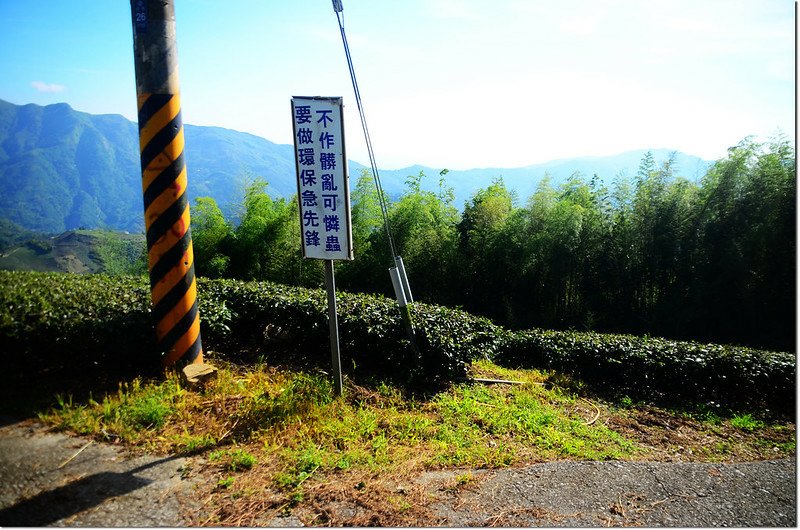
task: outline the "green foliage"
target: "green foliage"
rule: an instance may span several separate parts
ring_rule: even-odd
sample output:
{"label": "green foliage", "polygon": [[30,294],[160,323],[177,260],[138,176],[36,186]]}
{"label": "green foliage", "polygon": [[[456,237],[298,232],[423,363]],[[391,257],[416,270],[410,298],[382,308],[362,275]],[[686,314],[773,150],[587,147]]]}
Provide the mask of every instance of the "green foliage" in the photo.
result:
{"label": "green foliage", "polygon": [[[146,279],[141,277],[86,276],[45,273],[0,271],[0,334],[7,346],[8,361],[42,364],[65,362],[68,355],[70,363],[133,364],[146,366],[158,357],[149,310],[149,290]],[[493,350],[496,339],[490,321],[447,308],[417,304],[413,312],[423,356],[421,363],[414,360],[395,302],[381,297],[339,293],[340,333],[345,366],[355,365],[361,369],[391,374],[401,378],[426,377],[453,377],[463,373],[466,362]],[[246,343],[263,337],[268,326],[281,331],[291,349],[305,352],[317,359],[327,359],[329,349],[326,294],[322,291],[268,283],[200,279],[198,292],[203,338],[206,348],[233,344],[237,339]]]}
{"label": "green foliage", "polygon": [[[361,173],[351,196],[352,207],[351,212],[351,217],[354,246],[364,253],[369,253],[370,236],[374,233],[383,229],[383,221],[378,194],[373,178],[368,169],[364,168]],[[385,196],[383,200],[388,202]]]}
{"label": "green foliage", "polygon": [[6,252],[7,250],[24,243],[37,237],[42,237],[39,233],[25,229],[9,220],[0,218],[0,253]]}
{"label": "green foliage", "polygon": [[142,277],[1,271],[0,278],[0,335],[4,344],[4,361],[13,366],[18,363],[55,369],[60,366],[98,365],[102,367],[139,366],[156,365],[158,357],[150,314],[150,295],[148,281]]}
{"label": "green foliage", "polygon": [[7,270],[30,270],[83,273],[100,273],[116,275],[125,274],[143,274],[147,272],[147,259],[145,235],[101,230],[72,230],[53,237],[31,232],[20,232],[28,235],[19,241],[20,245],[8,250],[4,255],[0,256],[0,268]]}
{"label": "green foliage", "polygon": [[53,245],[51,241],[43,239],[35,238],[37,239],[32,239],[26,242],[25,245],[32,250],[37,254],[41,255],[49,252],[53,250]]}
{"label": "green foliage", "polygon": [[241,416],[240,423],[243,427],[255,430],[255,428],[265,428],[275,425],[284,425],[308,414],[310,410],[326,405],[333,399],[333,391],[331,383],[328,378],[318,375],[311,375],[301,372],[291,375],[277,393],[265,393],[254,398],[245,414]]}
{"label": "green foliage", "polygon": [[740,415],[735,415],[730,421],[731,425],[737,428],[748,432],[752,432],[765,426],[764,422],[756,419],[750,414],[742,414]]}
{"label": "green foliage", "polygon": [[323,277],[322,264],[317,260],[305,260],[301,257],[300,232],[297,201],[296,197],[288,201],[282,199],[274,200],[267,192],[268,183],[259,177],[245,186],[244,200],[241,206],[240,221],[228,245],[228,254],[230,261],[228,267],[228,275],[247,280],[269,280],[289,284],[319,286]]}
{"label": "green foliage", "polygon": [[[443,174],[440,179],[438,193],[421,190],[421,180],[427,177],[421,171],[417,176],[408,176],[407,184],[408,192],[389,208],[389,222],[397,253],[403,257],[410,282],[414,287],[412,292],[424,293],[422,300],[446,300],[450,292],[448,288],[449,279],[454,275],[456,266],[457,234],[456,228],[458,213],[452,203],[453,195],[452,189],[446,186]],[[382,250],[389,247],[382,232],[377,232],[374,247]],[[417,275],[416,271],[425,271]]]}
{"label": "green foliage", "polygon": [[229,467],[231,471],[244,470],[250,470],[257,461],[255,456],[242,449],[236,449],[229,451],[230,459]]}
{"label": "green foliage", "polygon": [[[339,327],[344,365],[404,378],[425,377],[455,377],[464,374],[466,364],[473,359],[493,352],[498,340],[495,332],[498,328],[485,319],[447,308],[416,303],[412,310],[422,356],[421,362],[415,359],[406,337],[396,302],[385,298],[341,292],[338,296]],[[329,350],[326,297],[324,291],[293,288],[278,284],[219,280],[211,281],[201,279],[198,287],[202,310],[205,304],[218,307],[224,302],[227,310],[220,321],[209,321],[204,313],[204,340],[213,344],[233,337],[214,335],[214,325],[224,325],[235,330],[238,337],[263,337],[267,325],[276,330],[296,347],[321,359],[327,359]]]}
{"label": "green foliage", "polygon": [[739,335],[780,338],[785,345],[793,344],[796,325],[795,293],[796,285],[794,262],[796,255],[796,167],[795,154],[789,142],[781,138],[766,145],[747,139],[730,149],[727,157],[717,162],[705,176],[701,192],[702,208],[696,220],[697,244],[703,251],[696,262],[697,272],[691,280],[702,307],[713,307],[714,311],[702,315],[697,322],[717,329],[726,336]]}
{"label": "green foliage", "polygon": [[[396,303],[386,298],[341,292],[338,301],[343,367],[367,374],[381,374],[401,381],[462,378],[469,363],[476,359],[495,359],[506,364],[556,369],[576,375],[590,383],[610,388],[633,398],[670,398],[765,407],[778,412],[794,407],[795,356],[788,354],[728,346],[624,335],[536,330],[509,332],[487,320],[455,309],[420,303],[411,306],[421,358],[417,360],[408,344]],[[16,362],[54,367],[64,362],[112,364],[126,362],[140,367],[157,364],[158,353],[149,316],[149,291],[146,278],[0,272],[0,328],[5,358],[12,369]],[[322,291],[262,282],[199,279],[198,290],[205,348],[235,351],[238,344],[256,345],[277,356],[281,351],[302,352],[308,362],[328,366],[329,352],[326,294]],[[324,404],[333,398],[328,378],[305,376],[292,379],[280,395],[262,395],[257,405],[274,422],[304,413],[291,408],[300,394],[305,402]]]}
{"label": "green foliage", "polygon": [[173,403],[183,392],[175,378],[166,384],[149,384],[142,386],[140,379],[135,379],[129,389],[126,384],[120,388],[117,400],[105,399],[103,404],[104,408],[104,421],[109,424],[120,422],[129,427],[143,429],[160,429],[166,421],[175,411]]}
{"label": "green foliage", "polygon": [[[459,237],[460,270],[458,276],[463,288],[464,301],[469,309],[485,308],[480,312],[494,318],[505,318],[503,303],[498,303],[497,297],[508,300],[509,276],[503,273],[512,267],[508,254],[509,244],[508,231],[514,221],[512,217],[514,197],[500,178],[487,188],[476,193],[471,203],[467,204],[458,227]],[[499,267],[502,273],[495,274]]]}
{"label": "green foliage", "polygon": [[146,243],[143,237],[131,236],[109,231],[94,231],[90,233],[97,237],[96,252],[102,264],[102,272],[106,274],[118,275],[133,274],[146,274],[148,269]]}
{"label": "green foliage", "polygon": [[[576,173],[558,184],[546,175],[522,207],[500,178],[475,193],[460,216],[453,204],[453,192],[445,182],[446,170],[441,172],[438,191],[429,191],[424,173],[408,176],[404,193],[387,203],[390,227],[397,252],[403,256],[415,300],[464,308],[512,328],[572,329],[630,333],[748,345],[793,351],[796,325],[794,256],[795,252],[795,154],[790,142],[780,138],[763,145],[746,139],[715,164],[699,182],[681,177],[676,155],[659,162],[647,152],[632,179],[619,175],[609,187],[599,176]],[[322,262],[300,258],[296,200],[272,199],[265,181],[257,179],[246,187],[238,226],[211,251],[197,252],[199,275],[265,280],[311,287],[322,286]],[[369,173],[364,170],[355,185],[352,209],[355,261],[340,264],[336,281],[344,290],[392,295],[386,269],[393,265],[378,196]],[[205,245],[205,217],[199,213],[198,250]],[[217,208],[212,217],[221,235],[227,225]]]}
{"label": "green foliage", "polygon": [[293,489],[297,488],[317,471],[325,462],[327,456],[326,452],[316,445],[310,443],[306,443],[296,448],[288,448],[282,451],[281,457],[288,463],[285,470],[276,474],[275,481],[280,487],[288,489]]}
{"label": "green foliage", "polygon": [[[574,398],[541,386],[541,374],[531,371],[517,376],[539,382],[515,387],[485,387],[460,384],[444,389],[425,402],[400,398],[398,389],[382,385],[366,396],[358,394],[350,399],[332,401],[305,409],[301,415],[281,424],[274,424],[265,444],[267,451],[278,451],[282,465],[274,479],[280,486],[294,492],[317,473],[363,468],[384,473],[410,459],[427,467],[448,465],[492,467],[511,465],[529,458],[567,457],[609,459],[628,456],[635,450],[633,445],[603,425],[589,424],[572,414]],[[284,429],[285,440],[275,432],[278,425]]]}
{"label": "green foliage", "polygon": [[[440,463],[447,465],[509,465],[513,460],[513,453],[501,442],[507,437],[538,447],[541,451],[557,455],[600,460],[618,458],[632,451],[632,445],[616,433],[605,428],[597,429],[576,418],[563,415],[559,412],[564,405],[572,402],[573,398],[554,392],[547,392],[539,387],[527,385],[515,386],[506,393],[499,393],[482,386],[458,385],[450,392],[437,395],[436,407],[442,417],[441,425],[437,428],[436,439],[452,449],[440,457]],[[486,461],[475,461],[476,452],[472,446],[483,445],[482,440],[486,435],[501,441],[477,454]]]}
{"label": "green foliage", "polygon": [[756,350],[742,347],[669,340],[659,338],[579,332],[531,330],[511,334],[501,349],[497,361],[505,364],[549,368],[576,375],[586,381],[631,397],[653,399],[680,399],[689,402],[716,402],[731,407],[764,407],[773,411],[793,411],[796,361],[792,354]]}
{"label": "green foliage", "polygon": [[195,435],[187,433],[177,438],[178,451],[190,453],[207,448],[212,447],[217,443],[215,437],[207,433]]}
{"label": "green foliage", "polygon": [[195,268],[198,275],[210,277],[222,277],[226,272],[230,258],[224,254],[223,246],[232,235],[233,231],[225,219],[215,200],[207,197],[198,197],[191,211],[191,222],[193,249]]}
{"label": "green foliage", "polygon": [[232,487],[235,481],[235,477],[231,476],[230,476],[218,480],[217,484],[217,488],[222,489],[228,489]]}
{"label": "green foliage", "polygon": [[[648,457],[655,449],[625,438],[612,428],[623,424],[627,432],[633,415],[642,417],[632,425],[652,430],[651,421],[665,422],[664,412],[650,407],[621,415],[565,390],[553,373],[502,368],[488,361],[477,361],[470,368],[471,375],[518,380],[516,385],[451,384],[425,395],[408,396],[402,389],[385,381],[365,388],[348,381],[344,397],[333,399],[330,382],[322,375],[261,365],[246,367],[220,362],[218,376],[199,391],[179,392],[176,375],[154,383],[128,385],[104,399],[102,405],[90,399],[86,405],[64,398],[57,409],[41,416],[44,421],[65,428],[77,428],[93,437],[113,437],[168,453],[182,452],[193,448],[207,448],[207,459],[219,472],[217,490],[229,490],[231,495],[257,496],[272,484],[283,490],[284,501],[299,502],[322,482],[339,481],[372,493],[388,490],[377,487],[388,480],[393,486],[417,471],[443,466],[484,467],[512,466],[557,459],[596,460]],[[689,426],[689,436],[699,440],[693,447],[713,459],[753,455],[791,455],[794,450],[793,424],[764,426],[745,414],[730,422],[741,429],[763,429],[756,436],[743,432],[731,437],[731,427]],[[149,424],[109,421],[109,410],[121,410],[123,404],[142,402],[157,394],[173,411],[157,429]],[[455,491],[475,480],[471,473],[462,473],[444,486]],[[585,408],[587,403],[597,410],[596,417]]]}
{"label": "green foliage", "polygon": [[[382,279],[385,283],[387,263],[392,262],[388,242],[380,232],[385,231],[378,193],[373,178],[368,169],[363,169],[351,194],[351,217],[354,251],[356,259],[337,264],[336,277],[337,284],[346,289],[359,291],[368,290],[378,293],[389,294],[375,287],[381,284]],[[383,200],[388,203],[388,198],[384,195]]]}
{"label": "green foliage", "polygon": [[58,406],[53,413],[53,419],[60,428],[70,429],[81,434],[102,434],[107,437],[112,436],[131,442],[135,442],[145,435],[144,431],[160,431],[176,412],[176,406],[184,394],[176,375],[162,381],[145,383],[138,377],[130,383],[120,383],[117,393],[105,396],[101,404],[89,398],[89,405],[74,406],[71,398],[57,397]]}
{"label": "green foliage", "polygon": [[212,462],[222,462],[224,469],[233,472],[247,470],[251,469],[257,462],[257,458],[246,450],[239,448],[234,449],[222,450],[216,450],[209,453],[208,459]]}
{"label": "green foliage", "polygon": [[[445,184],[446,169],[440,175],[438,193],[422,190],[422,182],[427,176],[422,172],[406,180],[406,192],[395,203],[383,196],[388,206],[389,223],[396,252],[403,257],[414,295],[424,300],[436,300],[445,304],[452,292],[449,288],[457,266],[457,233],[456,228],[458,213],[453,204],[453,190]],[[391,283],[388,278],[387,267],[395,266],[379,204],[379,198],[370,174],[365,170],[361,175],[352,196],[352,218],[355,260],[341,265],[337,281],[345,290],[391,295]]]}
{"label": "green foliage", "polygon": [[[500,179],[476,192],[459,216],[443,170],[437,192],[425,185],[425,174],[407,176],[406,188],[388,201],[390,224],[417,300],[461,307],[513,328],[576,329],[654,335],[795,351],[796,160],[792,143],[783,137],[762,144],[746,138],[713,165],[701,179],[677,165],[678,156],[659,161],[648,152],[631,178],[619,174],[611,185],[607,175],[575,174],[560,182],[544,178],[533,195],[518,205]],[[0,100],[0,143],[5,154],[0,214],[17,225],[55,233],[85,225],[142,231],[141,191],[132,175],[140,174],[135,124],[115,116],[93,116],[75,111],[65,104],[17,106]],[[322,286],[322,263],[301,258],[299,225],[293,183],[258,180],[240,185],[242,166],[262,175],[290,174],[294,168],[285,146],[215,128],[186,128],[191,183],[188,192],[199,195],[193,211],[196,265],[199,276],[273,281],[310,287]],[[367,172],[355,184],[352,211],[356,261],[340,264],[340,285],[347,290],[391,295],[386,269],[391,263],[377,195]],[[3,267],[65,268],[51,256],[48,239],[40,238],[12,256],[3,256]],[[98,248],[114,273],[143,271],[141,260],[122,260],[130,251],[113,241]],[[0,251],[32,239],[0,224]],[[84,262],[68,269],[74,272],[96,269]]]}

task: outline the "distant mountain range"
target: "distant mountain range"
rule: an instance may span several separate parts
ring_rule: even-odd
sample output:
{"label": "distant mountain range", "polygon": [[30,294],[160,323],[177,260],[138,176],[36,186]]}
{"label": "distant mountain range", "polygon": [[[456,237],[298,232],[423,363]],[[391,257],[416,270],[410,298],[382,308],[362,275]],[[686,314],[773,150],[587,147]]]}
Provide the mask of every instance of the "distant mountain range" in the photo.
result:
{"label": "distant mountain range", "polygon": [[[119,115],[93,115],[76,111],[66,104],[19,106],[0,100],[0,218],[6,218],[25,228],[54,233],[77,228],[105,228],[137,232],[143,232],[143,213],[137,124]],[[219,128],[185,125],[186,157],[189,179],[189,198],[213,196],[229,216],[242,196],[243,184],[248,177],[262,176],[270,182],[269,193],[290,196],[296,189],[292,146],[276,144],[249,134]]]}
{"label": "distant mountain range", "polygon": [[[78,228],[104,228],[137,232],[143,232],[143,220],[137,124],[119,115],[94,115],[76,111],[64,103],[44,107],[31,104],[20,106],[0,100],[0,216],[28,229],[56,233]],[[246,181],[262,176],[269,184],[270,195],[288,197],[296,192],[293,146],[275,143],[253,135],[223,128],[185,125],[186,151],[190,201],[202,196],[212,196],[229,218],[235,217]],[[450,171],[446,176],[446,183],[454,188],[456,206],[460,208],[478,190],[487,186],[498,176],[523,200],[532,194],[545,172],[557,183],[578,171],[588,176],[595,174],[608,182],[619,173],[634,175],[646,150],[636,150],[613,156],[572,158],[519,168],[492,168]],[[380,171],[382,183],[391,199],[402,194],[407,176],[423,172],[429,177],[423,180],[423,189],[437,190],[440,169],[412,166],[404,169]],[[678,173],[690,179],[702,177],[711,162],[678,152],[676,158]],[[364,165],[349,160],[351,180],[355,181]],[[659,163],[673,151],[665,149],[649,149]]]}

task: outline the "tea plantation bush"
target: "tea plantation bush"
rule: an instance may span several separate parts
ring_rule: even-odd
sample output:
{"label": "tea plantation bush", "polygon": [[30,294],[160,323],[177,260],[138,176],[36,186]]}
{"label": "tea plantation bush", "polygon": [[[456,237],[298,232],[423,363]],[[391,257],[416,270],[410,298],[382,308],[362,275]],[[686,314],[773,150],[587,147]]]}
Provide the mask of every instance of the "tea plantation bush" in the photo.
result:
{"label": "tea plantation bush", "polygon": [[[481,355],[493,354],[497,348],[502,330],[486,319],[443,307],[416,303],[412,310],[421,358],[417,360],[405,333],[396,302],[379,296],[337,293],[340,341],[343,365],[371,372],[403,378],[430,377],[464,377],[467,363]],[[203,339],[221,345],[230,340],[244,341],[265,336],[269,340],[288,343],[309,355],[330,359],[326,292],[319,290],[298,288],[269,283],[251,282],[247,283],[233,280],[200,280],[200,314],[207,319]]]}
{"label": "tea plantation bush", "polygon": [[[150,315],[149,286],[146,277],[81,276],[68,274],[0,271],[0,334],[9,362],[58,366],[65,364],[144,365],[156,364],[159,356]],[[420,361],[412,354],[395,301],[373,296],[338,293],[339,327],[343,366],[408,379],[419,377],[463,377],[467,363],[478,355],[495,353],[501,330],[485,319],[447,308],[418,304],[413,309],[421,355]],[[326,295],[324,291],[266,283],[199,279],[198,297],[204,347],[229,353],[241,346],[262,345],[266,350],[297,351],[323,364],[329,357],[329,345]]]}
{"label": "tea plantation bush", "polygon": [[70,274],[0,271],[0,338],[5,366],[21,366],[55,370],[67,365],[74,366],[111,365],[118,367],[125,365],[140,366],[158,362],[154,333],[149,314],[149,285],[145,279],[132,277],[115,277],[100,275],[74,275]]}
{"label": "tea plantation bush", "polygon": [[793,354],[766,351],[740,347],[624,335],[564,331],[531,330],[511,334],[495,362],[503,364],[554,369],[576,375],[585,381],[635,398],[680,400],[696,403],[705,402],[731,407],[761,407],[783,412],[793,412],[795,405],[795,380],[796,358]]}
{"label": "tea plantation bush", "polygon": [[[652,398],[666,397],[786,410],[794,408],[795,360],[794,355],[727,346],[618,335],[537,330],[510,332],[485,319],[455,309],[418,303],[412,309],[421,358],[417,361],[407,340],[395,301],[381,297],[337,292],[342,360],[345,373],[362,372],[390,375],[399,379],[463,377],[468,362],[483,356],[506,365],[549,368],[573,374],[590,383],[635,397]],[[63,364],[156,367],[159,356],[150,315],[149,285],[146,277],[85,276],[50,273],[0,272],[0,339],[5,366],[41,365],[55,369]],[[267,283],[199,279],[198,296],[204,347],[234,355],[238,349],[256,346],[269,357],[288,351],[301,354],[321,366],[328,366],[329,350],[326,292]]]}

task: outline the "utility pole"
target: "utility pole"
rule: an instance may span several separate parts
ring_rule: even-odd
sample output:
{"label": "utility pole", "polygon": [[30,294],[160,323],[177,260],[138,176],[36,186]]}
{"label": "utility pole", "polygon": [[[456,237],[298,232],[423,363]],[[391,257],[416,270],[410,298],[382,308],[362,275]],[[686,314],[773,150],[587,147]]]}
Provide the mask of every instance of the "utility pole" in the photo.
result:
{"label": "utility pole", "polygon": [[174,0],[131,0],[133,34],[144,210],[153,314],[159,346],[164,353],[163,364],[169,367],[180,361],[202,366],[203,358],[190,227],[190,217],[187,193],[187,176],[184,158],[184,132],[181,114],[174,8]]}

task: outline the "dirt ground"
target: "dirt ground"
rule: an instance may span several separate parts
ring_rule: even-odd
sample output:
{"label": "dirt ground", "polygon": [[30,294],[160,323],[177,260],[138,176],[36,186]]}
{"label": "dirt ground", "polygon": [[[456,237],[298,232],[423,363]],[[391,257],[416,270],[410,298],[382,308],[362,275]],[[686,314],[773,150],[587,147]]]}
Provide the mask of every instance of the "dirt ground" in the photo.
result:
{"label": "dirt ground", "polygon": [[[425,472],[394,488],[397,502],[424,503],[425,509],[405,521],[409,526],[502,526],[506,527],[553,526],[582,527],[617,526],[756,526],[781,527],[797,525],[796,458],[729,464],[685,462],[587,462],[559,461],[500,470],[450,470]],[[119,447],[50,431],[33,420],[19,421],[4,416],[0,424],[0,526],[174,527],[195,525],[203,519],[204,504],[198,493],[207,476],[202,473],[203,457],[161,457],[132,453]],[[257,523],[264,526],[343,526],[380,523],[359,495],[369,496],[369,491],[360,489],[361,484],[343,484],[341,496],[333,496],[323,504],[300,505],[292,512],[266,513]]]}

